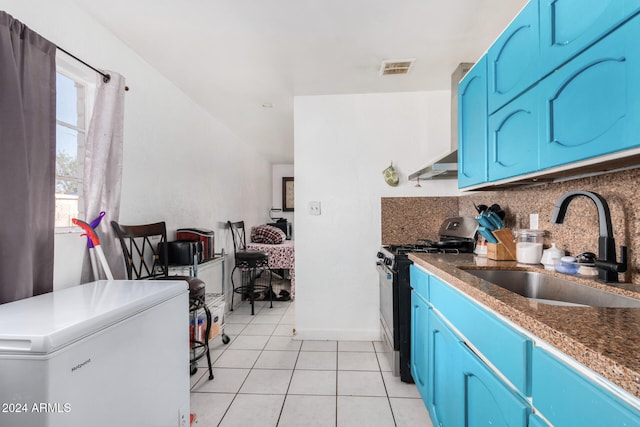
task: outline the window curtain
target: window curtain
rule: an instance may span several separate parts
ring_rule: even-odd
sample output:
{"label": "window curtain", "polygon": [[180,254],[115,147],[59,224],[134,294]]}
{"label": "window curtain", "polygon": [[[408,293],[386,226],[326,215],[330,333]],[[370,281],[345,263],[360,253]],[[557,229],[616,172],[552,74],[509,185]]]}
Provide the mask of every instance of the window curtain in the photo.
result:
{"label": "window curtain", "polygon": [[[123,155],[124,98],[125,92],[125,78],[114,72],[104,71],[112,77],[106,84],[99,75],[94,108],[87,135],[85,152],[83,190],[85,203],[86,221],[90,222],[104,210],[106,214],[96,231],[100,240],[102,249],[115,279],[122,279],[126,278],[122,253],[110,222],[119,220]],[[84,260],[82,272],[82,284],[98,279],[93,277],[88,251]]]}
{"label": "window curtain", "polygon": [[55,222],[55,139],[56,93],[55,60],[56,46],[33,31],[7,13],[0,10],[0,207],[0,303],[5,303],[52,291],[53,287],[53,265]]}

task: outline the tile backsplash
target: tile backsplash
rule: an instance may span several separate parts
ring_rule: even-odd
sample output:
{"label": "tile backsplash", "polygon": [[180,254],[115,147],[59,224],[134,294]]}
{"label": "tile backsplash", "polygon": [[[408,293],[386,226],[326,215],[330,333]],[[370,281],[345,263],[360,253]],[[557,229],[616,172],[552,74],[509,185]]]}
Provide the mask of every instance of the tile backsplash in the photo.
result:
{"label": "tile backsplash", "polygon": [[555,183],[497,191],[484,191],[458,197],[382,198],[382,243],[406,243],[414,240],[400,241],[418,234],[437,239],[438,228],[445,217],[458,215],[477,216],[474,204],[499,204],[506,212],[506,226],[513,229],[529,228],[529,213],[539,214],[539,228],[546,231],[545,248],[554,242],[569,254],[574,255],[587,251],[598,253],[599,224],[595,204],[585,197],[576,198],[570,204],[563,224],[552,224],[550,220],[554,206],[559,197],[569,191],[582,190],[591,191],[602,195],[609,205],[618,258],[622,244],[628,248],[628,272],[620,276],[620,280],[640,284],[640,274],[638,270],[640,247],[640,195],[638,188],[640,180],[640,168],[625,171]]}

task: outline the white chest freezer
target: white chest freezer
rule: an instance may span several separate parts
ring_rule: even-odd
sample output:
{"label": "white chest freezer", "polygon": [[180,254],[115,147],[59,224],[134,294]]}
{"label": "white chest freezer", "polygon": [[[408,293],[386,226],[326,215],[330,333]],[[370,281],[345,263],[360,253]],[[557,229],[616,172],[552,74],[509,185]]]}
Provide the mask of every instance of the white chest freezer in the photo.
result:
{"label": "white chest freezer", "polygon": [[6,304],[0,306],[0,426],[4,427],[169,426],[189,426],[189,353],[188,288],[185,281],[98,281]]}

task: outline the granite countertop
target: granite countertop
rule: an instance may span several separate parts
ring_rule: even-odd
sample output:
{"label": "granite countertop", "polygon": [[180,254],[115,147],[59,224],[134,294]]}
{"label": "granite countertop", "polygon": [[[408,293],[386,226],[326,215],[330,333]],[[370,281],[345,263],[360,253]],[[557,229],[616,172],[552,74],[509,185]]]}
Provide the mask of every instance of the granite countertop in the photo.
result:
{"label": "granite countertop", "polygon": [[640,308],[606,308],[561,306],[545,304],[533,301],[465,272],[464,268],[514,269],[538,271],[572,280],[601,289],[640,299],[640,285],[624,283],[613,286],[578,276],[568,276],[535,267],[510,261],[494,261],[468,254],[453,255],[449,254],[431,254],[413,253],[408,256],[416,264],[423,267],[478,302],[498,313],[542,340],[550,344],[613,383],[640,398]]}

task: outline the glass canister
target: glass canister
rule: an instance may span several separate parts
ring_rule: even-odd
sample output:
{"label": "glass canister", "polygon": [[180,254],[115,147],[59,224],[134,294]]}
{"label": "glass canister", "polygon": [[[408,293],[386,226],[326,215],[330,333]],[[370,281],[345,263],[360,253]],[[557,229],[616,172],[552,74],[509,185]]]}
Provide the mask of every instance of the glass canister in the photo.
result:
{"label": "glass canister", "polygon": [[516,259],[518,263],[533,264],[539,264],[541,261],[543,248],[544,234],[544,230],[521,229],[516,231]]}

